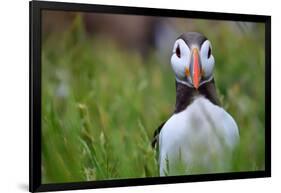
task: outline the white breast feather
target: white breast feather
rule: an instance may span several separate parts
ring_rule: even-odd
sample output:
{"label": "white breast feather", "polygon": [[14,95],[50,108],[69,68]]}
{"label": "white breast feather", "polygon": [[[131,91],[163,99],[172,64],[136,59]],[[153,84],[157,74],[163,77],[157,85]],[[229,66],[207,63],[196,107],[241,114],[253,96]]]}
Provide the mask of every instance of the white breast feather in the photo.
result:
{"label": "white breast feather", "polygon": [[231,153],[235,146],[239,140],[239,133],[237,125],[232,117],[222,108],[213,104],[208,100],[203,97],[198,97],[183,111],[172,116],[165,124],[160,132],[159,143],[159,154],[160,174],[161,176],[168,175],[191,174],[202,173],[210,173],[227,172],[230,170],[231,160]]}

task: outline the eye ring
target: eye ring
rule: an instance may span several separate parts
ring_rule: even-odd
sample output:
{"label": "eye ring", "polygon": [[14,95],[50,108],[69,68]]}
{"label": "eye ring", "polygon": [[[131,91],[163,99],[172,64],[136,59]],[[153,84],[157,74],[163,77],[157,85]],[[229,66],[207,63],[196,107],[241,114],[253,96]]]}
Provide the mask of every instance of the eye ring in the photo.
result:
{"label": "eye ring", "polygon": [[176,52],[177,57],[180,58],[181,56],[180,48],[179,45],[177,45]]}

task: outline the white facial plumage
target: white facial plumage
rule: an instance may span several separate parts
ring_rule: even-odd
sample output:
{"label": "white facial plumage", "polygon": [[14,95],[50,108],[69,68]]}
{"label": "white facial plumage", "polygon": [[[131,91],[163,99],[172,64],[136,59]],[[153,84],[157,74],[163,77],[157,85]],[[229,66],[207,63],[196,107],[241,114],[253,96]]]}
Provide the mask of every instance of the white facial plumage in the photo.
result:
{"label": "white facial plumage", "polygon": [[171,57],[171,62],[174,73],[175,71],[176,78],[181,79],[179,80],[184,80],[186,76],[185,73],[185,69],[188,68],[189,68],[190,58],[191,60],[191,54],[190,49],[186,43],[181,39],[177,39],[175,43],[173,49],[173,54]]}
{"label": "white facial plumage", "polygon": [[204,77],[205,79],[209,79],[212,75],[213,74],[213,70],[215,62],[214,57],[212,54],[212,49],[211,44],[209,40],[206,40],[202,45],[200,51],[200,56],[202,68],[204,72]]}
{"label": "white facial plumage", "polygon": [[192,69],[194,69],[192,65],[193,65],[193,59],[192,55],[193,53],[193,49],[199,49],[199,54],[200,62],[199,60],[201,71],[201,75],[202,77],[199,85],[201,85],[209,81],[213,78],[213,72],[215,61],[214,57],[212,54],[212,49],[211,44],[209,40],[205,40],[202,44],[203,45],[187,45],[185,41],[182,39],[177,39],[174,45],[173,49],[173,53],[171,57],[171,65],[176,77],[176,80],[190,87],[194,87],[193,82],[193,74]]}

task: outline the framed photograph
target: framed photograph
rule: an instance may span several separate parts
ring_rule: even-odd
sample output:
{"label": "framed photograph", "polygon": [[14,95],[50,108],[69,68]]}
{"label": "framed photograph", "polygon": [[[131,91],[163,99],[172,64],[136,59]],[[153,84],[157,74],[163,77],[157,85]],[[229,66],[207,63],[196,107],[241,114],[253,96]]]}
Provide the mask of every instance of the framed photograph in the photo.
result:
{"label": "framed photograph", "polygon": [[157,184],[266,177],[271,177],[271,16],[162,9],[97,5],[39,1],[30,1],[30,8],[30,192],[114,187]]}

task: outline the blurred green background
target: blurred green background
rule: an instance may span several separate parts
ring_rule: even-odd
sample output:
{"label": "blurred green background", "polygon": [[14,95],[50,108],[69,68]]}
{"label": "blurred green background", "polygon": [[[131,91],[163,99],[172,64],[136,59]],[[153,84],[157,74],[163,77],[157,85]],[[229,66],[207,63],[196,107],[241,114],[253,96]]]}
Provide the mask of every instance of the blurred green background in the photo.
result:
{"label": "blurred green background", "polygon": [[264,81],[265,66],[264,33],[265,29],[264,24],[240,22],[192,19],[143,17],[139,16],[100,14],[87,14],[72,12],[43,11],[42,20],[42,151],[42,183],[76,182],[81,181],[159,176],[156,152],[151,148],[150,143],[154,130],[164,121],[170,117],[174,109],[175,97],[175,82],[173,73],[170,67],[170,57],[174,41],[182,32],[195,31],[203,33],[211,41],[216,62],[214,75],[218,91],[224,108],[231,114],[238,124],[241,139],[239,147],[235,151],[231,171],[251,171],[264,169],[265,98]]}

